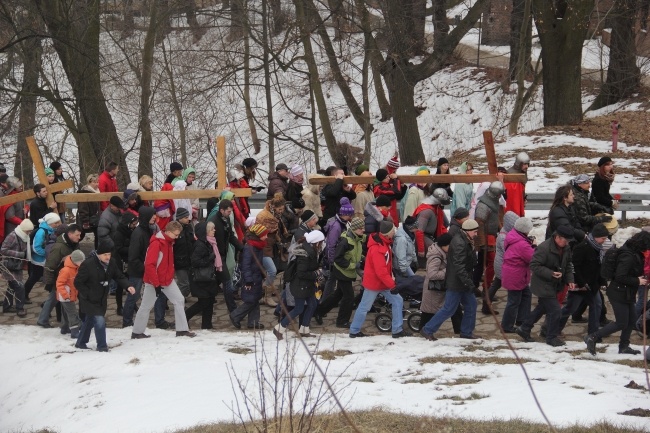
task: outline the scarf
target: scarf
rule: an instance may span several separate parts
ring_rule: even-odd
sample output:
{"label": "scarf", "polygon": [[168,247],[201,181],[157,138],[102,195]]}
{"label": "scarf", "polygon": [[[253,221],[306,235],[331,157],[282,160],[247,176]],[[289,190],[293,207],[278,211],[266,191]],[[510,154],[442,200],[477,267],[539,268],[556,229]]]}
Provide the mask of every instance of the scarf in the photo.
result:
{"label": "scarf", "polygon": [[614,182],[615,174],[613,170],[609,173],[605,173],[604,168],[605,167],[602,167],[598,170],[597,174],[603,179],[607,181],[610,185]]}
{"label": "scarf", "polygon": [[27,261],[31,261],[31,253],[30,236],[25,233],[20,227],[16,227],[14,230],[16,234],[16,236],[24,242],[26,243],[27,247],[26,255],[26,259]]}
{"label": "scarf", "polygon": [[206,239],[211,246],[215,255],[215,259],[214,264],[216,270],[218,271],[222,271],[223,267],[222,261],[217,245],[216,238],[213,236],[206,236]]}
{"label": "scarf", "polygon": [[590,232],[587,237],[587,240],[590,246],[599,252],[599,260],[602,264],[602,262],[605,252],[603,245],[596,243],[593,236]]}
{"label": "scarf", "polygon": [[82,189],[82,190],[87,191],[94,193],[100,193],[100,191],[93,188],[91,185],[87,184]]}
{"label": "scarf", "polygon": [[266,241],[264,241],[257,239],[247,238],[246,243],[259,250],[263,250],[266,245]]}

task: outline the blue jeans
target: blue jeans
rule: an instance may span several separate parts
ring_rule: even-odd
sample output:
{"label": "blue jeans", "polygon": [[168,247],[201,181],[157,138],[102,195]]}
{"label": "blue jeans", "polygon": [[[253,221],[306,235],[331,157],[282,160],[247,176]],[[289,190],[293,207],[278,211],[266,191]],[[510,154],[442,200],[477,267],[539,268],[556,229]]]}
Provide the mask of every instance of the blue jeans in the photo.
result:
{"label": "blue jeans", "polygon": [[644,300],[647,296],[646,286],[639,286],[637,294],[637,301],[635,307],[635,313],[637,318],[640,317],[643,313],[643,308]]}
{"label": "blue jeans", "polygon": [[264,283],[269,286],[273,284],[277,273],[277,270],[272,257],[268,257],[264,256],[262,262],[263,266],[267,273],[267,277]]}
{"label": "blue jeans", "polygon": [[234,297],[235,289],[231,277],[222,282],[222,288],[225,301],[229,313],[231,313],[237,309],[237,305]]}
{"label": "blue jeans", "polygon": [[49,324],[49,319],[52,311],[55,307],[56,303],[58,302],[56,298],[56,287],[52,287],[49,293],[47,298],[44,303],[41,311],[37,320],[37,324],[41,325],[45,325]]}
{"label": "blue jeans", "polygon": [[108,349],[106,338],[106,322],[104,316],[94,316],[86,315],[80,330],[79,336],[76,343],[76,346],[84,348],[89,341],[91,330],[94,328],[97,345],[97,350],[104,350]]}
{"label": "blue jeans", "polygon": [[403,329],[403,298],[398,294],[392,294],[389,289],[380,291],[364,289],[362,298],[356,310],[350,329],[350,334],[354,334],[359,333],[368,313],[372,306],[378,294],[381,293],[391,305],[392,309],[392,334],[400,333]]}
{"label": "blue jeans", "polygon": [[[129,279],[129,284],[135,288],[135,291],[133,295],[127,292],[127,296],[123,308],[123,327],[133,326],[133,320],[136,303],[140,298],[143,282],[143,278],[131,277]],[[155,324],[158,325],[162,324],[165,320],[166,301],[167,299],[165,295],[161,294],[156,300],[154,307],[154,314]]]}
{"label": "blue jeans", "polygon": [[311,319],[312,318],[318,304],[317,298],[313,295],[308,298],[295,298],[295,306],[289,313],[289,315],[284,317],[281,321],[281,325],[286,328],[290,321],[301,315],[304,311],[305,313],[303,317],[301,325],[309,328]]}
{"label": "blue jeans", "polygon": [[516,322],[524,322],[530,313],[532,295],[528,286],[522,290],[507,290],[507,302],[503,313],[501,325],[505,331],[513,331]]}
{"label": "blue jeans", "polygon": [[461,323],[460,336],[472,336],[475,327],[477,304],[476,298],[473,292],[464,291],[462,292],[447,290],[445,294],[445,302],[442,308],[434,316],[421,330],[427,334],[433,334],[438,331],[441,325],[455,313],[459,304],[463,306],[463,317]]}

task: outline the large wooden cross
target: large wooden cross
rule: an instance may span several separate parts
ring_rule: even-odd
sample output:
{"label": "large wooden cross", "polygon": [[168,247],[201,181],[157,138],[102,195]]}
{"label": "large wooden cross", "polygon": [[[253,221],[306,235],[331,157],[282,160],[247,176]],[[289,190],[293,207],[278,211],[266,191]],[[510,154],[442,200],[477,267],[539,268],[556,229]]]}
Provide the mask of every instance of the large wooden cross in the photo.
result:
{"label": "large wooden cross", "polygon": [[[489,174],[444,174],[422,175],[396,175],[404,183],[478,183],[498,180],[497,175],[497,166],[492,131],[484,131],[483,133]],[[344,176],[343,182],[349,184],[371,184],[376,179],[375,176]],[[309,183],[313,185],[324,185],[333,183],[336,179],[332,176],[323,176],[319,177],[309,177]],[[503,183],[512,183],[525,182],[526,178],[525,174],[503,174]]]}
{"label": "large wooden cross", "polygon": [[[49,193],[46,199],[48,206],[51,206],[54,201],[53,193],[60,192],[68,189],[73,188],[74,184],[72,180],[67,180],[60,182],[49,184],[45,171],[45,167],[41,155],[34,137],[30,136],[25,138],[31,158],[36,171],[39,182],[45,186]],[[35,197],[33,190],[29,190],[19,193],[10,195],[0,198],[0,206],[16,203],[16,202],[29,200]]]}

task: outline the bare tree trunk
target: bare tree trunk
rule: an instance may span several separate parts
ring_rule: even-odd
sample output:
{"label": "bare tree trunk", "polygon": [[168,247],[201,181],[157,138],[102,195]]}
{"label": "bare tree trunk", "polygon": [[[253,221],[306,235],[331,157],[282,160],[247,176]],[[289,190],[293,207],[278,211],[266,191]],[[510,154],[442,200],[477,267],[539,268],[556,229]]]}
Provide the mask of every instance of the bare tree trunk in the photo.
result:
{"label": "bare tree trunk", "polygon": [[425,49],[425,35],[426,13],[426,6],[427,0],[402,0],[410,3],[410,8],[411,24],[410,28],[411,38],[413,42],[413,52],[417,54],[422,54]]}
{"label": "bare tree trunk", "polygon": [[344,0],[328,0],[334,26],[335,34],[335,40],[341,40],[342,38],[341,30],[342,30],[346,22],[346,12],[344,4]]}
{"label": "bare tree trunk", "polygon": [[440,49],[449,32],[449,25],[447,21],[446,6],[447,0],[432,0],[433,4],[433,12],[432,19],[434,27],[434,51]]}
{"label": "bare tree trunk", "polygon": [[[513,0],[513,7],[510,22],[510,55],[509,66],[510,80],[516,80],[518,75],[517,67],[524,68],[524,76],[532,72],[531,58],[532,38],[532,20],[530,0]],[[523,56],[523,60],[520,67],[520,57]]]}
{"label": "bare tree trunk", "polygon": [[145,175],[153,175],[152,158],[152,153],[153,141],[149,114],[151,101],[151,86],[156,36],[158,25],[158,19],[156,2],[152,1],[149,16],[149,26],[145,38],[142,56],[142,70],[140,78],[141,92],[139,130],[140,128],[140,149],[138,163],[138,177]]}
{"label": "bare tree trunk", "polygon": [[267,0],[262,0],[262,34],[263,56],[263,65],[265,76],[265,83],[264,81],[267,113],[268,145],[269,165],[269,172],[274,171],[275,163],[275,138],[272,97],[271,93],[272,91],[270,77],[270,58],[269,17],[267,5]]}
{"label": "bare tree trunk", "polygon": [[616,0],[611,18],[612,27],[609,63],[606,82],[602,85],[600,93],[589,109],[595,110],[617,102],[633,94],[638,90],[640,83],[640,69],[637,65],[636,46],[635,22],[638,9],[638,0]]}
{"label": "bare tree trunk", "polygon": [[244,0],[231,0],[231,23],[229,33],[229,40],[232,41],[238,40],[244,37],[245,33],[246,9],[244,5]]}
{"label": "bare tree trunk", "polygon": [[246,33],[244,37],[244,84],[243,97],[245,105],[246,115],[251,135],[251,139],[255,154],[258,154],[261,150],[261,144],[257,132],[254,115],[252,111],[250,99],[250,23],[247,18],[245,22],[246,28]]}
{"label": "bare tree trunk", "polygon": [[196,15],[196,0],[186,0],[181,3],[181,8],[185,15],[186,15],[186,19],[192,33],[193,37],[193,42],[196,43],[204,36],[207,30],[199,25]]}
{"label": "bare tree trunk", "polygon": [[314,157],[315,167],[316,171],[320,170],[320,153],[318,135],[318,129],[316,121],[316,105],[314,97],[314,93],[310,83],[310,106],[311,112],[310,121],[312,132],[312,137],[314,144]]}
{"label": "bare tree trunk", "polygon": [[272,28],[272,36],[277,36],[283,31],[287,24],[287,20],[286,13],[282,9],[282,4],[281,0],[268,0],[271,8]]}
{"label": "bare tree trunk", "polygon": [[151,7],[156,9],[157,22],[157,26],[155,44],[160,44],[172,30],[171,27],[171,10],[169,0],[151,0]]}
{"label": "bare tree trunk", "polygon": [[120,37],[122,40],[133,35],[135,28],[133,6],[133,0],[124,0],[123,25],[122,31]]}
{"label": "bare tree trunk", "polygon": [[164,42],[163,42],[162,47],[164,62],[164,66],[169,82],[169,90],[176,119],[178,123],[179,132],[180,148],[181,162],[184,168],[188,166],[187,153],[187,133],[180,102],[179,101],[173,72],[170,65],[171,61],[168,57]]}
{"label": "bare tree trunk", "polygon": [[366,129],[364,131],[364,150],[362,158],[364,164],[369,165],[371,156],[371,131],[369,95],[369,79],[370,57],[368,46],[368,41],[366,40],[365,46],[366,50],[365,51],[362,69],[362,99]]}

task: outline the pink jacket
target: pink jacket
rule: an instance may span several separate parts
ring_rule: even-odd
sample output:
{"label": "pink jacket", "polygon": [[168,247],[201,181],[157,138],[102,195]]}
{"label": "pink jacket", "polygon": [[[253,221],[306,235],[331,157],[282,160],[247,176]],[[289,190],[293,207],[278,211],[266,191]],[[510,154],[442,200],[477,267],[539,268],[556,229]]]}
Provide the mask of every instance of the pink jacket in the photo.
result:
{"label": "pink jacket", "polygon": [[534,252],[534,248],[530,239],[525,235],[513,229],[506,236],[504,244],[505,251],[504,256],[501,276],[502,286],[507,290],[523,290],[530,284],[531,274],[530,265]]}

